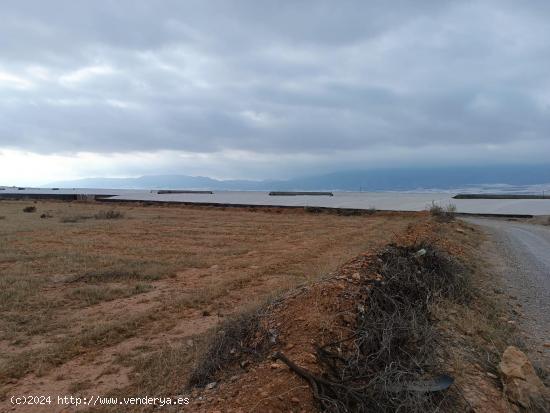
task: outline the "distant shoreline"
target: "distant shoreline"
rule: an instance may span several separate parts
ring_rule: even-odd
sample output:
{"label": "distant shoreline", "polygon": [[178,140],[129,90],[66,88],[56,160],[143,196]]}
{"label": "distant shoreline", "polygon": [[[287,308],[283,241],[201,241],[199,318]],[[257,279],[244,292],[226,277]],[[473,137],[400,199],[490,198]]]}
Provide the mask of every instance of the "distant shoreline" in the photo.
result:
{"label": "distant shoreline", "polygon": [[452,197],[455,199],[550,199],[550,194],[546,195],[540,195],[518,194],[485,194],[479,193],[481,194],[458,194]]}

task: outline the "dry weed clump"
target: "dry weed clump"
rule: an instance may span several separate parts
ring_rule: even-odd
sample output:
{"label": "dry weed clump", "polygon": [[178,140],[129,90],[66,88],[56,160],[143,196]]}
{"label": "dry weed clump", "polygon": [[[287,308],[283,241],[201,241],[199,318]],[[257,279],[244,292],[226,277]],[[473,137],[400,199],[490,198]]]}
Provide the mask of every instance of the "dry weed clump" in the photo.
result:
{"label": "dry weed clump", "polygon": [[[177,394],[182,391],[185,385],[185,377],[189,367],[192,363],[194,352],[192,346],[183,343],[178,345],[165,345],[150,354],[136,358],[131,364],[134,368],[135,377],[133,386],[136,390],[136,394],[149,394],[157,396],[162,396],[166,394]],[[187,340],[193,342],[194,344],[194,340]]]}
{"label": "dry weed clump", "polygon": [[305,206],[304,209],[305,212],[315,214],[319,214],[324,212],[323,208],[319,207],[309,206]]}
{"label": "dry weed clump", "polygon": [[342,216],[357,216],[362,215],[362,210],[355,209],[351,209],[343,208],[345,209],[339,208],[336,210],[336,214]]}
{"label": "dry weed clump", "polygon": [[435,329],[431,320],[430,308],[441,298],[462,301],[470,299],[472,293],[466,273],[458,263],[429,245],[418,245],[414,247],[403,247],[391,245],[379,255],[379,277],[365,281],[364,302],[358,303],[357,326],[353,335],[346,340],[330,343],[317,349],[317,358],[323,369],[323,376],[316,376],[299,368],[295,369],[284,355],[277,355],[297,373],[309,381],[315,397],[324,412],[393,412],[397,411],[418,412],[435,411],[440,408],[447,412],[453,406],[452,393],[439,391],[449,386],[453,379],[447,376],[434,377],[441,372],[435,361],[436,347]]}
{"label": "dry weed clump", "polygon": [[114,210],[110,210],[106,211],[101,211],[97,213],[92,216],[96,219],[120,219],[124,217],[124,215],[122,212]]}
{"label": "dry weed clump", "polygon": [[92,218],[91,216],[87,215],[69,215],[67,216],[63,216],[58,220],[62,223],[75,223],[90,219]]}
{"label": "dry weed clump", "polygon": [[456,205],[452,204],[448,204],[447,206],[443,207],[439,205],[433,202],[429,210],[430,214],[435,217],[438,221],[443,222],[448,222],[454,220],[456,216]]}
{"label": "dry weed clump", "polygon": [[247,358],[256,359],[262,356],[269,346],[269,329],[264,325],[263,321],[266,310],[262,307],[244,312],[224,321],[213,333],[206,350],[197,363],[190,376],[189,386],[203,386],[213,381],[217,372],[240,362],[246,363]]}
{"label": "dry weed clump", "polygon": [[124,215],[122,212],[114,210],[110,210],[106,211],[100,211],[92,215],[85,215],[81,214],[77,215],[69,215],[61,217],[60,220],[61,223],[75,223],[91,219],[101,220],[120,219],[124,217]]}
{"label": "dry weed clump", "polygon": [[32,213],[36,211],[36,207],[34,206],[27,206],[23,208],[23,212],[30,213]]}

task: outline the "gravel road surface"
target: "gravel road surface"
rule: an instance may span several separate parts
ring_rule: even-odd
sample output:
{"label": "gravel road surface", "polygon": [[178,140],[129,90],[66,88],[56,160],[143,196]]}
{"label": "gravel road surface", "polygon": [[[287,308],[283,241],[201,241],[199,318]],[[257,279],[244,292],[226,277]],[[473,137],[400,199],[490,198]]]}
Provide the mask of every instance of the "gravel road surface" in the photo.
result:
{"label": "gravel road surface", "polygon": [[520,316],[518,320],[520,330],[526,333],[525,341],[528,346],[531,359],[538,361],[545,369],[550,369],[550,349],[543,346],[550,341],[550,226],[535,225],[499,219],[481,219],[467,218],[466,221],[480,226],[488,232],[494,242],[495,247],[493,256],[488,257],[494,264],[496,271],[501,277],[501,282],[504,290],[512,299],[517,301],[514,305],[519,307]]}

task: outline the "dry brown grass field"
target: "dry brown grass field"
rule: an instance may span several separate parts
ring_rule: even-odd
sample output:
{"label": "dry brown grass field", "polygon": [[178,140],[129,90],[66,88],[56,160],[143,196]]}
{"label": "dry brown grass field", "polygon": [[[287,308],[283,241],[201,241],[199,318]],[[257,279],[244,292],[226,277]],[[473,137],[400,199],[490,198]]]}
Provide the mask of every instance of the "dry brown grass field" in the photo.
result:
{"label": "dry brown grass field", "polygon": [[363,251],[384,245],[416,219],[419,215],[380,213],[362,216],[339,216],[335,214],[314,214],[299,210],[219,208],[41,201],[0,201],[0,412],[11,407],[7,398],[11,394],[55,395],[76,394],[106,395],[111,394],[172,396],[181,393],[191,366],[201,345],[201,337],[225,317],[295,286],[331,272],[344,262]]}

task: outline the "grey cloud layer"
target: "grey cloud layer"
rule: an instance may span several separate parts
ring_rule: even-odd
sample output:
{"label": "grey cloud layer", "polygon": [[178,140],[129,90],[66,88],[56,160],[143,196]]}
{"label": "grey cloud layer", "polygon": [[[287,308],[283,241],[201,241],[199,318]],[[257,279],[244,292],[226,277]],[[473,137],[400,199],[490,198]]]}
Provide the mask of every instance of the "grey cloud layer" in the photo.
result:
{"label": "grey cloud layer", "polygon": [[458,144],[465,157],[484,146],[532,144],[534,161],[543,159],[539,148],[549,146],[550,118],[550,27],[550,9],[546,2],[481,1],[477,2],[431,1],[368,2],[296,1],[116,1],[3,1],[0,10],[0,146],[43,153],[88,151],[101,153],[166,150],[207,153],[239,149],[264,154],[330,154],[385,148],[396,151]]}

